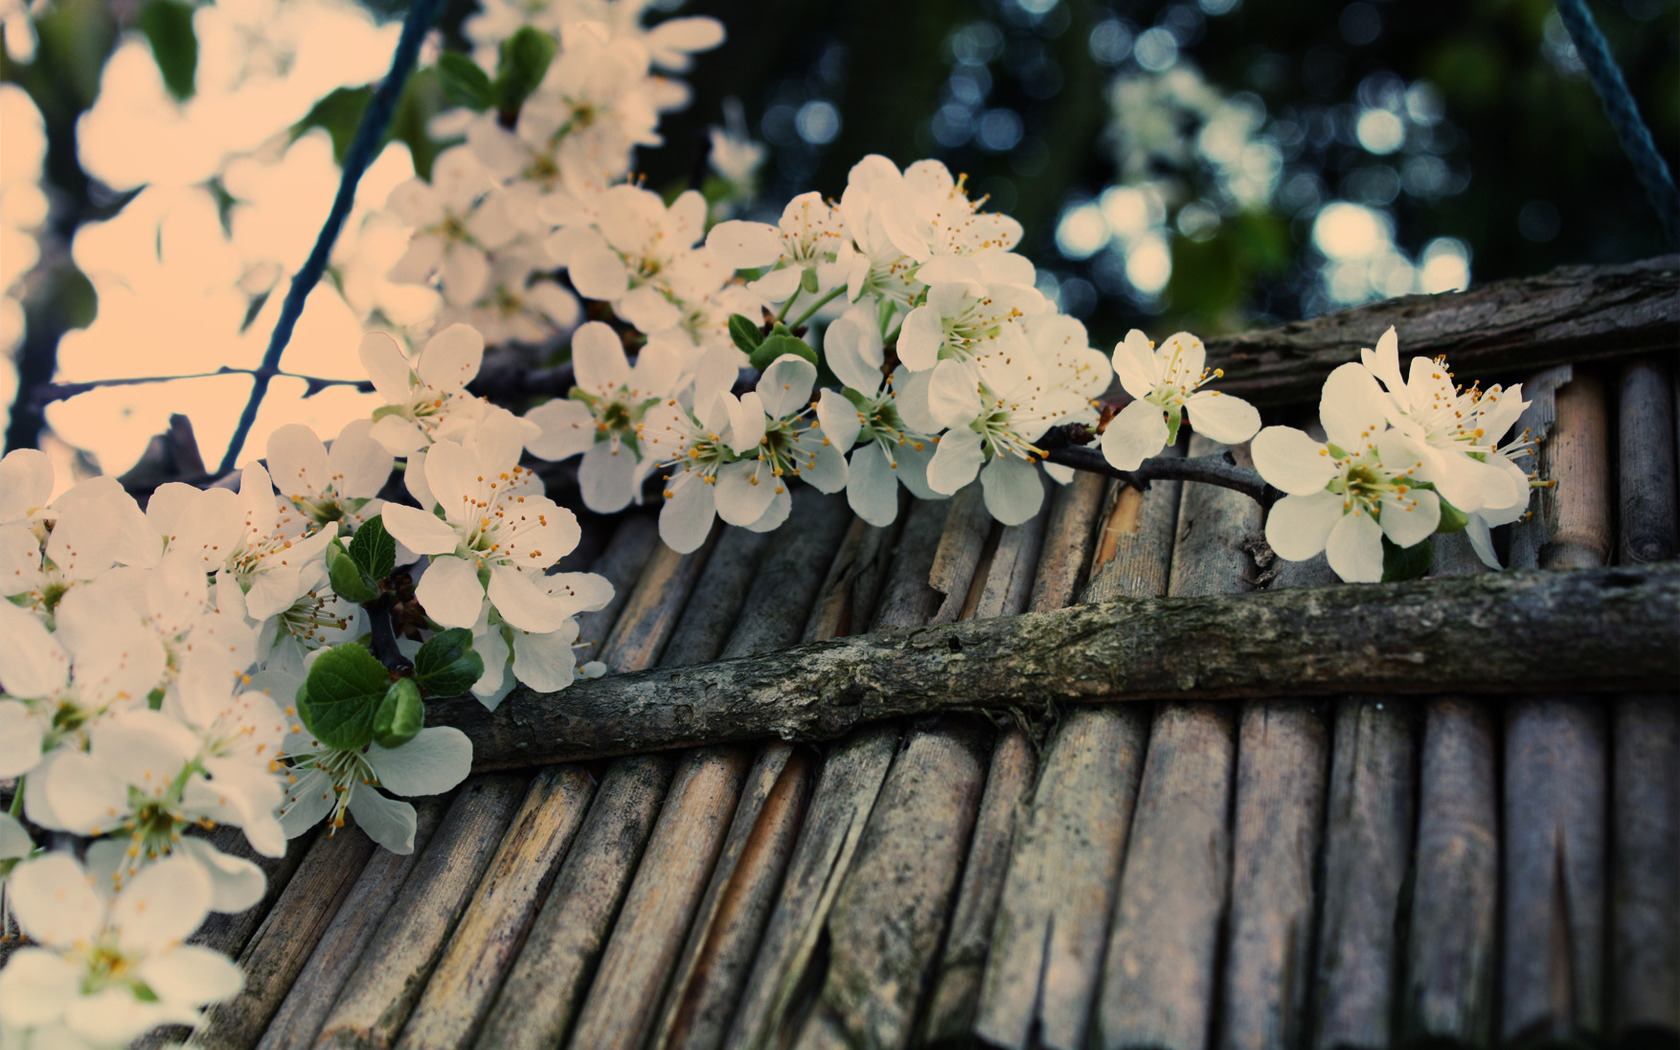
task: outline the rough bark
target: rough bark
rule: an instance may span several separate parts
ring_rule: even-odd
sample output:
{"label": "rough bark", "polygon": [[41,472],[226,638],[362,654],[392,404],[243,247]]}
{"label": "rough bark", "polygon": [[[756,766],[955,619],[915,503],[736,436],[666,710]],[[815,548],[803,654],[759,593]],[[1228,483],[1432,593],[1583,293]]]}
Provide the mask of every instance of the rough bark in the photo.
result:
{"label": "rough bark", "polygon": [[1218,388],[1262,405],[1315,402],[1324,379],[1338,364],[1359,360],[1360,347],[1372,347],[1389,326],[1395,326],[1402,355],[1448,355],[1457,375],[1490,381],[1522,377],[1534,368],[1565,362],[1584,362],[1660,352],[1673,353],[1680,328],[1680,256],[1670,255],[1623,266],[1564,266],[1543,275],[1490,283],[1462,293],[1408,296],[1259,331],[1208,341],[1208,365],[1225,370]]}
{"label": "rough bark", "polygon": [[1378,586],[1352,585],[1233,596],[1117,600],[1060,611],[932,627],[894,629],[704,666],[626,674],[578,683],[558,695],[517,690],[492,714],[471,698],[432,704],[434,721],[459,726],[473,741],[478,769],[502,768],[769,736],[808,741],[831,739],[865,723],[942,710],[1040,708],[1052,701],[1258,698],[1282,694],[1507,693],[1528,690],[1663,691],[1680,675],[1680,565],[1572,572],[1512,572]]}

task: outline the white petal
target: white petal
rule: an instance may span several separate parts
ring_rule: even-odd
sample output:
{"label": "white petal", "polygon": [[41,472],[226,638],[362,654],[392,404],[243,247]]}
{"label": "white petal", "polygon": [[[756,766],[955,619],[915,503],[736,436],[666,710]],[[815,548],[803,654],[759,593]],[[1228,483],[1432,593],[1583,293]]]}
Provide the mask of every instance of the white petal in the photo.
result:
{"label": "white petal", "polygon": [[195,945],[182,945],[144,961],[139,969],[139,977],[163,1000],[198,1005],[227,1000],[240,992],[244,985],[243,974],[233,961],[213,950]]}
{"label": "white petal", "polygon": [[761,518],[770,505],[780,482],[758,462],[744,462],[728,465],[719,471],[716,492],[717,514],[728,524],[746,526]]}
{"label": "white petal", "polygon": [[428,386],[441,390],[460,390],[477,375],[482,362],[484,343],[483,335],[469,325],[457,323],[447,327],[429,340],[420,356],[418,370],[420,377]]}
{"label": "white petal", "polygon": [[106,907],[92,887],[82,867],[67,853],[53,852],[25,862],[16,867],[5,884],[13,916],[24,934],[42,945],[67,948],[79,942],[92,942],[106,922]]}
{"label": "white petal", "polygon": [[592,445],[582,458],[579,469],[579,483],[584,504],[593,512],[605,514],[616,513],[629,505],[634,497],[638,460],[626,445],[613,441],[602,441]]}
{"label": "white petal", "polygon": [[1134,400],[1109,422],[1102,435],[1101,447],[1105,460],[1118,470],[1136,470],[1144,460],[1162,452],[1168,437],[1168,429],[1163,412],[1158,406],[1146,401]]}
{"label": "white petal", "polygon": [[477,620],[485,598],[485,588],[479,581],[475,566],[466,560],[449,555],[432,558],[416,589],[416,596],[429,618],[446,627],[471,627]]}
{"label": "white petal", "polygon": [[1302,561],[1312,558],[1324,550],[1329,534],[1343,516],[1343,502],[1341,497],[1325,490],[1310,494],[1285,496],[1268,511],[1265,533],[1268,543],[1279,557],[1292,561]]}
{"label": "white petal", "polygon": [[401,543],[416,554],[442,554],[455,551],[460,540],[454,528],[431,513],[401,504],[388,503],[380,515],[387,531]]}
{"label": "white petal", "polygon": [[1363,365],[1350,362],[1337,367],[1327,378],[1322,391],[1319,410],[1320,420],[1330,442],[1347,451],[1362,449],[1385,429],[1386,421],[1383,395],[1375,379]]}
{"label": "white petal", "polygon": [[816,412],[820,429],[836,449],[843,453],[851,449],[861,428],[861,420],[857,407],[843,395],[831,388],[825,388],[820,392]]}
{"label": "white petal", "polygon": [[490,568],[490,577],[485,593],[504,621],[518,629],[541,633],[556,630],[566,620],[566,612],[559,602],[536,584],[530,576],[513,567],[493,564]]}
{"label": "white petal", "polygon": [[877,442],[871,442],[853,452],[850,463],[847,490],[848,504],[855,514],[871,525],[883,527],[895,520],[898,510],[898,482],[885,453]]}
{"label": "white petal", "polygon": [[54,471],[49,458],[43,452],[33,449],[17,449],[0,458],[0,522],[7,523],[24,519],[33,512],[44,508],[50,499],[54,483]]}
{"label": "white petal", "polygon": [[604,244],[580,246],[571,251],[568,271],[575,288],[585,298],[610,302],[615,301],[624,296],[628,289],[629,275],[620,255]]}
{"label": "white petal", "polygon": [[1018,525],[1030,520],[1037,514],[1043,503],[1044,494],[1043,485],[1037,468],[1025,460],[1012,457],[997,457],[985,466],[980,475],[985,505],[993,517],[1005,526]]}
{"label": "white petal", "polygon": [[629,291],[617,299],[614,305],[615,312],[642,332],[650,334],[675,325],[682,319],[682,310],[654,285],[644,285]]}
{"label": "white petal", "polygon": [[387,798],[371,787],[359,786],[352,795],[348,808],[360,828],[375,842],[394,854],[405,855],[412,853],[417,822],[415,811],[412,805]]}
{"label": "white petal", "polygon": [[298,774],[297,781],[289,785],[280,817],[282,828],[289,839],[296,838],[317,824],[334,806],[332,786],[329,776],[316,769],[310,769]]}
{"label": "white petal", "polygon": [[425,447],[429,440],[424,431],[415,423],[399,416],[392,415],[376,420],[368,435],[394,456],[403,456]]}
{"label": "white petal", "polygon": [[409,797],[436,794],[451,790],[467,776],[471,768],[473,750],[470,740],[459,730],[449,727],[428,727],[397,749],[386,749],[375,743],[368,747],[367,761],[379,779],[379,786],[395,794]]}
{"label": "white petal", "polygon": [[577,385],[593,394],[604,396],[615,394],[629,379],[630,369],[621,339],[611,328],[601,322],[591,321],[578,328],[572,335],[572,349]]}
{"label": "white petal", "polygon": [[1465,531],[1478,558],[1488,567],[1495,570],[1502,569],[1492,542],[1491,532],[1488,524],[1481,515],[1472,513],[1468,517]]}
{"label": "white petal", "polygon": [[927,481],[931,490],[944,495],[953,494],[972,481],[980,467],[983,457],[980,436],[971,429],[965,427],[945,433],[940,439],[928,467]]}
{"label": "white petal", "polygon": [[774,491],[769,505],[760,517],[746,526],[750,531],[762,533],[775,530],[785,522],[791,511],[791,495],[785,485]]}
{"label": "white petal", "polygon": [[[210,889],[209,910],[229,914],[242,912],[258,903],[266,892],[266,878],[261,868],[249,860],[223,853],[206,840],[193,836],[186,836],[177,844],[177,854],[196,863],[209,881]],[[274,856],[284,856],[284,838],[282,834],[280,852]]]}
{"label": "white petal", "polygon": [[[78,997],[82,968],[53,952],[32,946],[15,950],[0,973],[0,1024],[7,1029],[21,1029],[52,1024],[61,1018],[66,1008]],[[36,1042],[25,1043],[20,1040],[19,1046],[37,1046]]]}
{"label": "white petal", "polygon": [[932,370],[928,385],[928,400],[929,410],[939,429],[964,425],[978,417],[982,410],[979,377],[974,367],[967,362],[954,359],[937,361]]}
{"label": "white petal", "polygon": [[1114,370],[1125,391],[1135,399],[1142,399],[1152,394],[1161,380],[1161,368],[1154,350],[1143,332],[1133,328],[1124,341],[1116,345],[1112,357]]}
{"label": "white petal", "polygon": [[401,404],[409,399],[412,386],[410,366],[399,345],[393,337],[384,332],[372,331],[363,337],[359,350],[359,358],[363,369],[372,380],[379,395],[389,404]]}
{"label": "white petal", "polygon": [[799,411],[808,404],[817,373],[816,367],[803,357],[791,353],[779,357],[765,369],[756,388],[763,402],[765,412],[771,419],[779,419]]}
{"label": "white petal", "polygon": [[441,275],[444,297],[451,306],[462,307],[471,305],[481,297],[489,281],[491,273],[488,257],[483,250],[458,241],[450,244],[442,260]]}
{"label": "white petal", "polygon": [[1326,543],[1327,558],[1331,568],[1346,582],[1380,582],[1383,570],[1382,529],[1367,513],[1350,513],[1343,516],[1332,529]]}
{"label": "white petal", "polygon": [[942,318],[932,306],[924,305],[912,310],[903,325],[898,342],[899,357],[905,366],[913,371],[921,371],[931,368],[936,362],[938,352],[944,341]]}
{"label": "white petal", "polygon": [[1440,517],[1440,502],[1436,493],[1426,489],[1412,489],[1401,499],[1385,496],[1382,501],[1380,526],[1384,534],[1397,545],[1403,548],[1411,547],[1425,539],[1434,532]]}
{"label": "white petal", "polygon": [[575,623],[556,631],[542,634],[515,632],[513,670],[520,683],[540,692],[555,692],[570,686],[575,676],[576,662],[572,642],[576,640]]}
{"label": "white petal", "polygon": [[1264,428],[1255,435],[1251,444],[1251,453],[1256,469],[1268,483],[1287,493],[1301,495],[1311,494],[1322,490],[1337,473],[1337,468],[1324,446],[1302,431],[1290,427],[1273,426]]}
{"label": "white petal", "polygon": [[782,242],[778,228],[763,223],[742,221],[725,221],[712,228],[706,239],[706,246],[726,266],[733,270],[747,269],[768,266],[782,257]]}
{"label": "white petal", "polygon": [[119,945],[126,951],[138,953],[160,951],[183,941],[198,928],[209,911],[211,896],[210,879],[194,860],[172,856],[143,868],[121,891],[111,905],[110,924],[116,931]]}
{"label": "white petal", "polygon": [[1258,411],[1245,400],[1216,391],[1203,390],[1193,395],[1186,401],[1187,417],[1194,430],[1209,439],[1227,445],[1239,444],[1252,438],[1259,429],[1261,420]]}
{"label": "white petal", "polygon": [[8,602],[0,602],[0,685],[12,696],[33,699],[49,697],[63,689],[69,677],[69,656],[43,623],[32,614]]}
{"label": "white petal", "polygon": [[678,553],[689,553],[699,548],[704,542],[715,517],[715,504],[713,486],[705,483],[696,475],[686,475],[674,484],[660,513],[659,522],[659,534],[666,545]]}
{"label": "white petal", "polygon": [[275,429],[269,436],[266,452],[270,472],[280,494],[287,497],[322,494],[330,482],[326,449],[314,431],[302,424],[286,424]]}

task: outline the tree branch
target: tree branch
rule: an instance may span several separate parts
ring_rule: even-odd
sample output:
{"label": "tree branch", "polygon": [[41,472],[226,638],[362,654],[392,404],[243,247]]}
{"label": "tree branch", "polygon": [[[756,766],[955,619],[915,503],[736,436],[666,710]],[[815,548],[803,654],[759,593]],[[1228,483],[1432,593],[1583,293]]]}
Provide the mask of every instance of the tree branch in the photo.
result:
{"label": "tree branch", "polygon": [[506,768],[765,737],[810,741],[833,739],[864,723],[942,711],[1037,709],[1059,702],[1423,693],[1593,692],[1671,690],[1680,673],[1680,562],[1648,567],[1570,572],[1511,572],[1386,585],[1353,585],[1195,598],[1124,599],[1049,613],[880,632],[760,656],[583,681],[556,695],[518,689],[492,714],[471,697],[431,703],[430,724],[454,724],[472,738],[477,769]]}
{"label": "tree branch", "polygon": [[274,369],[222,367],[215,371],[189,374],[101,379],[82,382],[39,384],[31,393],[30,403],[38,408],[54,402],[74,397],[104,387],[127,386],[234,375],[263,376],[270,378],[287,378],[303,380],[307,385],[306,398],[330,386],[351,386],[364,393],[374,390],[371,380],[361,379],[316,377]]}

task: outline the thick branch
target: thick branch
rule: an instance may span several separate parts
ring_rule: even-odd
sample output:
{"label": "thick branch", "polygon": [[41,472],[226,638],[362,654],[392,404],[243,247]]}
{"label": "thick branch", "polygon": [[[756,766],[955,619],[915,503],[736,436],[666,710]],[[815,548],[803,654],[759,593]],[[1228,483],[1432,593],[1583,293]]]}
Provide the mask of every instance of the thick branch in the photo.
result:
{"label": "thick branch", "polygon": [[456,725],[473,739],[477,769],[513,767],[763,737],[808,741],[832,739],[863,723],[940,711],[1036,709],[1054,702],[1417,693],[1589,692],[1671,690],[1680,675],[1680,563],[1643,568],[1568,572],[1514,572],[1390,585],[1350,585],[1222,597],[1124,599],[1054,612],[922,628],[887,630],[767,655],[583,681],[556,695],[518,689],[492,714],[470,697],[432,704],[428,722]]}
{"label": "thick branch", "polygon": [[1680,343],[1680,256],[1670,255],[1627,265],[1563,267],[1539,276],[1495,282],[1461,293],[1408,296],[1272,328],[1208,341],[1208,365],[1225,370],[1217,388],[1261,405],[1317,402],[1324,378],[1340,363],[1359,360],[1360,347],[1372,347],[1390,324],[1396,327],[1401,355],[1447,356],[1458,377],[1483,381],[1522,380],[1528,372],[1551,365],[1674,351]]}

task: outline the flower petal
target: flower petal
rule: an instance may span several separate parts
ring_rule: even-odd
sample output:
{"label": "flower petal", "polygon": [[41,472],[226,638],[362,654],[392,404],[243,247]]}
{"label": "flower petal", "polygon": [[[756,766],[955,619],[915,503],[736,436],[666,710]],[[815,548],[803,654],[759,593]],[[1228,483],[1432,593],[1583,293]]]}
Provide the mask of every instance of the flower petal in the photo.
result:
{"label": "flower petal", "polygon": [[1251,453],[1256,469],[1268,483],[1287,493],[1305,495],[1321,491],[1337,473],[1337,467],[1324,446],[1302,431],[1291,427],[1273,426],[1260,430],[1251,441]]}
{"label": "flower petal", "polygon": [[437,794],[451,790],[467,776],[471,768],[473,750],[471,742],[460,730],[449,727],[428,727],[399,748],[387,749],[376,743],[369,746],[366,757],[368,763],[378,777],[380,786],[394,794],[410,797]]}
{"label": "flower petal", "polygon": [[985,505],[994,518],[1006,526],[1018,525],[1030,520],[1037,514],[1043,503],[1044,495],[1043,483],[1037,469],[1028,461],[1011,457],[996,457],[979,472]]}
{"label": "flower petal", "polygon": [[477,621],[485,596],[485,590],[479,579],[475,566],[461,557],[439,556],[431,559],[416,589],[416,596],[429,617],[445,627],[470,627]]}
{"label": "flower petal", "polygon": [[1147,401],[1136,400],[1128,404],[1108,425],[1102,434],[1101,447],[1105,460],[1118,470],[1136,470],[1144,460],[1162,452],[1169,434],[1163,411],[1160,407]]}
{"label": "flower petal", "polygon": [[1212,440],[1227,445],[1239,444],[1252,438],[1259,429],[1261,420],[1258,411],[1245,400],[1218,391],[1202,390],[1186,400],[1186,411],[1191,425],[1195,431]]}
{"label": "flower petal", "polygon": [[530,576],[513,567],[504,565],[492,565],[485,593],[504,621],[521,630],[543,633],[557,629],[568,618],[561,604],[536,584]]}
{"label": "flower petal", "polygon": [[1375,379],[1363,365],[1350,362],[1337,367],[1327,378],[1322,390],[1319,411],[1320,421],[1330,442],[1349,452],[1361,449],[1374,440],[1386,427],[1383,395]]}
{"label": "flower petal", "polygon": [[399,504],[388,503],[380,514],[386,530],[401,543],[416,554],[443,554],[455,551],[458,544],[458,534],[450,525],[429,512]]}
{"label": "flower petal", "polygon": [[1380,582],[1383,571],[1382,529],[1367,513],[1355,512],[1344,515],[1331,530],[1326,542],[1327,558],[1331,568],[1346,582]]}
{"label": "flower petal", "polygon": [[1309,560],[1324,550],[1330,532],[1343,516],[1343,501],[1337,494],[1322,490],[1311,494],[1287,496],[1277,502],[1268,513],[1265,529],[1267,542],[1279,557],[1292,561]]}
{"label": "flower petal", "polygon": [[371,787],[359,786],[352,795],[348,808],[358,825],[374,842],[395,854],[406,855],[413,852],[417,819],[413,805],[387,798]]}
{"label": "flower petal", "polygon": [[928,465],[927,482],[932,490],[943,495],[954,494],[973,480],[980,467],[983,457],[980,435],[971,429],[964,427],[944,433],[939,440],[933,456]]}

